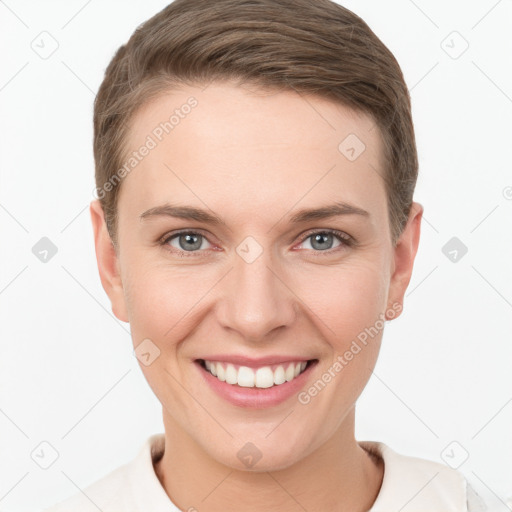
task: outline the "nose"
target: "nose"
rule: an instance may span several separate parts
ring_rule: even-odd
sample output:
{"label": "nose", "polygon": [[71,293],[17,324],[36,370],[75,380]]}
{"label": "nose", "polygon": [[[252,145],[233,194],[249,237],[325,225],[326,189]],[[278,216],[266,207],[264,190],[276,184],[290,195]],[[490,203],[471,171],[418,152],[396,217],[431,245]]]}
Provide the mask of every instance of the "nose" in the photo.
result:
{"label": "nose", "polygon": [[252,343],[267,341],[284,327],[291,326],[295,320],[297,312],[297,298],[290,287],[280,265],[274,265],[269,250],[263,250],[262,254],[255,260],[250,263],[236,253],[234,259],[234,267],[225,281],[225,288],[221,302],[217,309],[218,319],[224,329],[235,330],[242,339]]}

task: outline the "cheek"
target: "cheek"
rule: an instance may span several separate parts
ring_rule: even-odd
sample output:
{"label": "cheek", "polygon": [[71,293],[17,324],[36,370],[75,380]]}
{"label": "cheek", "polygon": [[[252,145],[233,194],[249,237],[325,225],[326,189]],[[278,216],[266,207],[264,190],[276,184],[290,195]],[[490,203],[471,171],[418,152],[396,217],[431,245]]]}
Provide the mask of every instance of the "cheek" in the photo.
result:
{"label": "cheek", "polygon": [[388,285],[381,265],[376,262],[363,261],[356,263],[349,263],[334,267],[327,272],[325,268],[319,269],[302,276],[300,296],[303,301],[328,328],[326,332],[333,345],[341,345],[339,349],[352,340],[364,329],[373,325],[381,313],[385,312]]}
{"label": "cheek", "polygon": [[[283,296],[286,300],[303,302],[303,314],[311,317],[312,312],[338,335],[344,337],[358,335],[353,331],[372,324],[386,306],[389,277],[386,267],[387,254],[384,247],[376,244],[363,250],[357,249],[335,264],[327,264],[282,267],[282,278],[300,299],[292,295]],[[180,338],[179,333],[183,330],[182,319],[188,315],[196,316],[209,301],[208,293],[215,286],[214,296],[224,284],[217,282],[225,269],[212,264],[194,264],[194,262],[169,263],[162,254],[148,254],[148,249],[140,248],[122,253],[121,265],[126,304],[132,330],[136,328],[138,337],[157,336],[160,340],[164,337],[168,340]],[[136,241],[130,240],[128,246],[137,247]]]}
{"label": "cheek", "polygon": [[[299,298],[305,315],[315,318],[316,325],[323,323],[327,330],[329,338],[341,339],[343,344],[348,339],[357,336],[361,330],[374,324],[379,314],[385,311],[389,283],[380,259],[357,259],[331,267],[309,266],[307,272],[285,273],[282,277]],[[205,267],[184,265],[171,267],[160,264],[132,260],[125,262],[124,268],[130,270],[122,274],[128,313],[135,342],[151,336],[161,340],[166,339],[166,345],[173,340],[179,340],[186,324],[190,323],[189,318],[200,315],[206,304],[210,304],[208,294],[219,278],[216,272]],[[288,295],[286,300],[297,301],[297,297]]]}
{"label": "cheek", "polygon": [[126,264],[132,269],[129,274],[125,276],[125,295],[134,345],[146,338],[158,340],[161,351],[171,349],[181,338],[185,326],[189,323],[187,315],[194,315],[200,308],[199,300],[208,292],[215,280],[200,272],[197,267],[171,267],[160,264],[146,263],[131,261]]}
{"label": "cheek", "polygon": [[199,298],[207,292],[206,285],[200,289],[195,277],[190,280],[190,269],[187,273],[159,265],[136,265],[131,261],[132,270],[129,276],[129,284],[124,288],[130,323],[132,341],[134,348],[138,346],[149,339],[157,348],[150,345],[150,351],[159,354],[150,365],[140,364],[141,369],[148,383],[163,405],[172,410],[187,410],[187,395],[183,393],[177,382],[183,382],[182,364],[180,365],[179,351],[183,340],[189,335],[198,317],[193,314],[197,311]]}
{"label": "cheek", "polygon": [[[311,393],[319,410],[335,410],[339,413],[330,415],[325,427],[333,430],[338,427],[343,415],[357,400],[370,378],[379,354],[385,322],[386,295],[387,285],[379,266],[365,265],[346,266],[330,274],[329,279],[319,280],[310,275],[308,279],[309,294],[303,293],[304,301],[314,313],[316,325],[328,345],[328,355],[318,371],[318,379],[323,383],[317,388],[322,391],[317,394],[316,389],[304,390],[307,394]],[[326,392],[322,390],[324,383]]]}

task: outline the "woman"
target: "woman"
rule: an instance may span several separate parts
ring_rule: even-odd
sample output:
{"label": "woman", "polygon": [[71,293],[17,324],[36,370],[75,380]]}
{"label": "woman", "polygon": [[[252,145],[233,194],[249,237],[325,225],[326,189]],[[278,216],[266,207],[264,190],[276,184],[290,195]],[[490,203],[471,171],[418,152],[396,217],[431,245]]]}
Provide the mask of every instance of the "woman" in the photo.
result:
{"label": "woman", "polygon": [[360,18],[330,0],[177,0],[138,28],[109,64],[94,105],[96,198],[90,205],[100,277],[117,319],[130,323],[134,349],[143,373],[162,406],[165,434],[151,435],[136,458],[51,510],[153,511],[387,511],[477,511],[477,498],[461,473],[439,463],[399,454],[383,443],[354,439],[355,405],[376,364],[385,322],[400,316],[419,241],[423,207],[413,199],[418,166],[409,95],[397,60]]}

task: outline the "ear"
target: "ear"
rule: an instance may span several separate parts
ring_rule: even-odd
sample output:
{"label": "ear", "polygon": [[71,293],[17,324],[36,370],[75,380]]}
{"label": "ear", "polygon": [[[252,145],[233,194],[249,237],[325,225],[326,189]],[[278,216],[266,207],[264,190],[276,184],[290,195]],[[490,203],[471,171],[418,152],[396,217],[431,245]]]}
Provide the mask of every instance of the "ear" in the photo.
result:
{"label": "ear", "polygon": [[[407,224],[399,238],[394,249],[392,274],[388,296],[388,310],[392,310],[396,313],[389,319],[398,317],[402,313],[404,296],[412,274],[413,266],[419,243],[421,221],[423,213],[423,207],[420,203],[413,202],[411,207]],[[393,305],[399,303],[401,306],[398,311]]]}
{"label": "ear", "polygon": [[121,321],[128,322],[128,318],[122,282],[119,267],[119,259],[107,229],[104,217],[104,213],[99,200],[93,200],[90,204],[90,212],[94,235],[95,246],[97,263],[102,285],[111,302],[113,314]]}

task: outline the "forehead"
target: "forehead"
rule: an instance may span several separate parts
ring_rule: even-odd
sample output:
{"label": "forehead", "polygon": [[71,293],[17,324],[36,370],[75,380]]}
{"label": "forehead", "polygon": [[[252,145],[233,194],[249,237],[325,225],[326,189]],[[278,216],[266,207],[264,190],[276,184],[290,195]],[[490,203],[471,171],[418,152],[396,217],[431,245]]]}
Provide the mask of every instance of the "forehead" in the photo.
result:
{"label": "forehead", "polygon": [[134,213],[169,201],[217,208],[225,212],[231,208],[241,215],[243,207],[248,216],[257,212],[277,212],[278,207],[291,207],[300,200],[302,206],[342,200],[372,209],[385,207],[385,191],[382,176],[382,145],[378,129],[370,117],[319,97],[288,91],[278,93],[235,86],[227,83],[214,83],[205,88],[188,86],[162,95],[143,106],[133,118],[127,142],[128,154],[138,153],[137,162],[125,177],[119,200],[119,210],[122,202]]}

